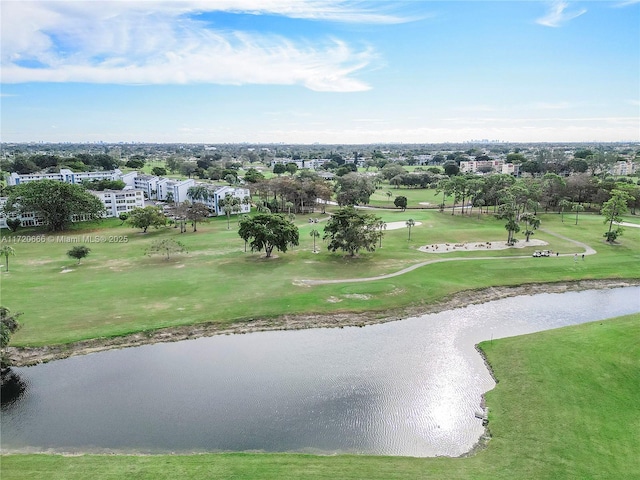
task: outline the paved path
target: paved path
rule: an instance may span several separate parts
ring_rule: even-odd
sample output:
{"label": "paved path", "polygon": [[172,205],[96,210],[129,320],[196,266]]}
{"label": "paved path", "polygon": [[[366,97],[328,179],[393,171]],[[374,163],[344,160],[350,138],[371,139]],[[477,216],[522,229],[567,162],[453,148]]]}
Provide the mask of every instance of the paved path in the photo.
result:
{"label": "paved path", "polygon": [[[531,258],[531,255],[520,255],[518,256],[508,256],[488,257],[484,256],[478,257],[469,257],[439,258],[418,263],[395,272],[383,275],[372,277],[345,279],[334,279],[314,280],[308,279],[296,280],[292,283],[299,285],[310,285],[333,284],[344,283],[365,282],[386,279],[402,275],[427,265],[432,264],[451,261],[493,260],[518,259]],[[558,256],[566,257],[578,254],[590,255],[597,254],[596,250],[588,245],[547,230],[539,229],[548,234],[570,242],[584,249],[584,252],[575,252],[560,254]]]}

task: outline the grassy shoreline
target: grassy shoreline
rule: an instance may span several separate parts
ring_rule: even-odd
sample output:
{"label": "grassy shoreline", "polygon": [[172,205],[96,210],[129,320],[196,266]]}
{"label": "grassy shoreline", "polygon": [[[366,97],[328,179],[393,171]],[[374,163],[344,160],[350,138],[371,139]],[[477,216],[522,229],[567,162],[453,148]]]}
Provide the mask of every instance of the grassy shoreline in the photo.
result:
{"label": "grassy shoreline", "polygon": [[292,454],[231,453],[188,455],[87,455],[73,456],[38,454],[3,455],[0,459],[3,479],[38,479],[131,478],[159,480],[180,477],[195,479],[207,478],[262,479],[413,479],[418,478],[447,479],[498,479],[531,478],[543,479],[606,478],[631,479],[640,476],[640,450],[634,435],[639,429],[636,400],[640,395],[640,385],[637,381],[638,363],[637,342],[640,337],[640,313],[617,318],[487,342],[479,344],[499,381],[495,389],[486,394],[492,438],[487,447],[472,456],[463,458],[418,458],[341,455],[323,456]]}
{"label": "grassy shoreline", "polygon": [[228,325],[215,322],[177,327],[169,327],[145,332],[113,337],[99,338],[59,345],[49,345],[41,347],[8,347],[7,354],[15,367],[34,365],[60,359],[114,349],[125,348],[164,342],[171,342],[216,335],[241,334],[263,331],[304,329],[311,328],[337,328],[351,326],[363,326],[388,322],[410,317],[440,312],[514,296],[612,288],[640,285],[640,279],[621,279],[619,280],[590,280],[497,287],[459,292],[453,298],[418,307],[409,307],[392,311],[384,311],[315,315],[285,315],[267,319],[255,319],[250,321],[233,323]]}

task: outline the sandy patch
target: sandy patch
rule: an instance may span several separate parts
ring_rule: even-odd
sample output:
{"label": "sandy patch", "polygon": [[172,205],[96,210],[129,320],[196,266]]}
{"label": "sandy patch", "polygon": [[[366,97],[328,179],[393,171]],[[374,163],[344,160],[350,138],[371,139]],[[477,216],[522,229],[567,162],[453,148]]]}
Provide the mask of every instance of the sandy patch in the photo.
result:
{"label": "sandy patch", "polygon": [[417,250],[428,253],[444,253],[458,251],[476,251],[501,250],[514,248],[537,247],[548,245],[548,242],[537,239],[530,239],[530,242],[522,241],[518,241],[513,245],[509,245],[504,241],[479,242],[457,243],[432,244],[419,247]]}
{"label": "sandy patch", "polygon": [[[386,224],[386,230],[394,230],[398,229],[407,228],[406,221],[401,221],[397,222],[390,222]],[[422,222],[415,222],[414,227],[422,225]]]}
{"label": "sandy patch", "polygon": [[365,294],[345,294],[344,297],[347,298],[352,299],[356,299],[367,300],[371,298],[371,295]]}

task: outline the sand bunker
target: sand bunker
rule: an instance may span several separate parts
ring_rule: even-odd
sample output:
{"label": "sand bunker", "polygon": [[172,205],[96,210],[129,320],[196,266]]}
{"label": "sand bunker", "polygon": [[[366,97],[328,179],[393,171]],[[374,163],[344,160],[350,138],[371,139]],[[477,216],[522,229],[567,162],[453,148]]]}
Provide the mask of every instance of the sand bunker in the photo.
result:
{"label": "sand bunker", "polygon": [[[401,222],[392,222],[386,223],[386,230],[394,230],[398,229],[407,228],[406,221],[405,222],[399,221]],[[422,222],[417,222],[417,220],[413,226],[418,226],[422,224]]]}
{"label": "sand bunker", "polygon": [[544,241],[536,239],[530,239],[529,242],[523,241],[518,241],[513,245],[509,245],[504,241],[457,243],[432,244],[419,247],[418,250],[428,253],[442,253],[458,251],[463,251],[500,250],[512,248],[537,247],[548,245],[548,243]]}

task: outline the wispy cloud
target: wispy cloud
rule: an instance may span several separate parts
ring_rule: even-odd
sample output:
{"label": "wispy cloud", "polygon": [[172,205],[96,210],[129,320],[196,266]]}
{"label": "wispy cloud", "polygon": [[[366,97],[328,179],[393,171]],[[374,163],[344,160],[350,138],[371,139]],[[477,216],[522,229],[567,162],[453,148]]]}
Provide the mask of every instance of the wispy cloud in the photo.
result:
{"label": "wispy cloud", "polygon": [[377,56],[369,46],[355,46],[335,37],[313,42],[287,38],[285,32],[258,33],[215,29],[198,19],[198,15],[207,12],[280,15],[300,19],[368,23],[399,23],[410,19],[387,13],[374,2],[358,2],[359,8],[340,0],[224,0],[208,1],[188,0],[168,2],[145,0],[137,2],[118,0],[99,2],[94,0],[64,2],[44,1],[35,2],[3,2],[2,29],[1,79],[3,83],[44,82],[73,82],[135,84],[185,84],[192,83],[301,85],[313,90],[347,92],[368,90],[370,86],[355,76],[370,65]]}
{"label": "wispy cloud", "polygon": [[555,1],[550,4],[546,15],[536,20],[538,24],[549,27],[559,27],[571,20],[572,20],[582,15],[588,11],[585,9],[569,10],[569,3],[562,1]]}
{"label": "wispy cloud", "polygon": [[640,3],[640,0],[627,0],[625,1],[621,1],[614,4],[614,7],[624,7]]}

